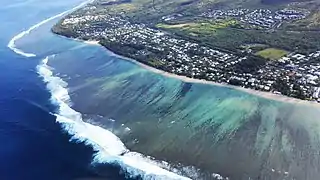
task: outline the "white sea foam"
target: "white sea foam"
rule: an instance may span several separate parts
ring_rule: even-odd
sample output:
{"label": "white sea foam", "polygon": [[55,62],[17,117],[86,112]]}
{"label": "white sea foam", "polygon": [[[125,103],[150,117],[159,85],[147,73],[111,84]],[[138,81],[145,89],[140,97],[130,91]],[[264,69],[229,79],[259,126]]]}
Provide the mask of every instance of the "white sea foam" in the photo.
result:
{"label": "white sea foam", "polygon": [[[190,180],[190,178],[184,177],[176,174],[177,170],[171,167],[168,163],[163,161],[161,163],[153,160],[149,157],[146,157],[139,153],[135,152],[130,152],[116,135],[109,131],[100,127],[84,122],[80,113],[71,108],[71,102],[67,87],[68,84],[60,78],[55,76],[52,71],[52,68],[47,65],[49,59],[55,56],[47,56],[37,67],[37,69],[39,74],[47,84],[48,89],[52,95],[51,99],[58,107],[58,112],[54,113],[56,119],[71,136],[73,141],[82,142],[93,147],[97,152],[94,157],[92,163],[115,163],[119,165],[132,177],[142,176],[145,180],[166,180],[175,179]],[[62,16],[83,6],[88,3],[92,2],[94,0],[89,0],[71,9],[49,18],[35,25],[13,37],[8,44],[8,47],[16,53],[26,57],[36,57],[36,54],[26,52],[16,47],[15,42],[42,25],[50,21]],[[97,42],[86,42],[92,44],[97,44]],[[174,172],[169,171],[165,169],[170,169]],[[128,127],[125,129],[131,131]]]}
{"label": "white sea foam", "polygon": [[37,67],[37,69],[39,74],[47,84],[48,89],[52,95],[51,99],[53,103],[57,104],[58,108],[57,114],[53,114],[57,117],[57,120],[69,134],[73,135],[72,140],[83,142],[88,145],[92,146],[97,152],[93,160],[93,163],[108,163],[120,165],[128,175],[134,177],[141,176],[145,179],[158,179],[162,180],[175,179],[189,179],[189,178],[181,176],[160,167],[161,166],[168,165],[168,163],[159,163],[148,158],[139,153],[134,152],[130,152],[116,135],[109,131],[100,127],[84,122],[80,113],[74,110],[70,106],[70,97],[67,88],[67,83],[60,78],[53,75],[52,68],[47,65],[47,64],[50,57],[46,57]]}
{"label": "white sea foam", "polygon": [[8,47],[16,53],[26,57],[35,57],[36,55],[36,54],[25,52],[22,50],[16,47],[16,46],[15,42],[20,39],[27,35],[34,30],[43,25],[51,21],[68,13],[82,7],[83,6],[93,1],[94,0],[88,0],[90,1],[86,1],[75,7],[69,10],[68,10],[56,15],[42,21],[34,25],[27,30],[20,33],[12,38],[9,42],[7,46]]}

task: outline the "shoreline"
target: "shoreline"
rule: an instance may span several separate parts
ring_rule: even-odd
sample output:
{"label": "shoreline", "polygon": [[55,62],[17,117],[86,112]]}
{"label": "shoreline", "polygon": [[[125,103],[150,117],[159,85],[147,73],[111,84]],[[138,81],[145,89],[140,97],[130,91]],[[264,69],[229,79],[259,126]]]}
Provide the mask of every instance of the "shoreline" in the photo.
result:
{"label": "shoreline", "polygon": [[112,55],[128,61],[141,67],[147,70],[160,75],[170,78],[172,78],[180,80],[184,82],[191,83],[208,85],[222,87],[228,88],[244,92],[253,95],[261,97],[270,100],[272,100],[280,102],[288,103],[300,105],[304,105],[315,106],[320,107],[319,103],[295,98],[282,95],[275,94],[271,92],[265,92],[252,89],[245,88],[237,86],[210,81],[192,78],[175,74],[164,71],[144,64],[140,62],[133,59],[116,54],[111,51],[107,48],[101,45],[99,46],[101,46],[109,51]]}
{"label": "shoreline", "polygon": [[204,80],[192,78],[175,74],[164,71],[142,63],[134,59],[117,54],[112,51],[106,47],[100,44],[100,42],[96,40],[83,40],[76,38],[67,37],[53,32],[55,34],[61,37],[69,39],[91,45],[99,46],[105,49],[110,54],[113,56],[118,57],[129,62],[141,67],[153,73],[154,73],[170,78],[172,78],[180,80],[184,82],[191,83],[208,85],[228,88],[240,91],[246,93],[264,98],[270,100],[287,103],[299,105],[304,105],[320,107],[320,103],[315,102],[311,101],[303,100],[287,96],[271,93],[273,92],[267,92],[255,90],[233,85]]}

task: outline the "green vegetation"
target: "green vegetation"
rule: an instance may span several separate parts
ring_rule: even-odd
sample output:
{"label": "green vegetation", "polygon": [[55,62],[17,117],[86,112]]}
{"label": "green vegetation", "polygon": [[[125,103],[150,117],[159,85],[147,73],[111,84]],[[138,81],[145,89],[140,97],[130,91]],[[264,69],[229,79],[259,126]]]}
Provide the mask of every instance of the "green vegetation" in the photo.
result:
{"label": "green vegetation", "polygon": [[238,24],[236,20],[217,20],[219,21],[207,22],[192,22],[177,24],[165,24],[161,23],[156,25],[156,27],[164,29],[176,29],[184,31],[190,34],[209,35],[210,35],[215,32],[219,29],[223,29],[231,26],[235,26]]}
{"label": "green vegetation", "polygon": [[155,59],[151,59],[147,62],[154,67],[159,67],[164,65],[164,62],[160,62],[162,61]]}
{"label": "green vegetation", "polygon": [[312,31],[318,30],[316,31],[320,30],[320,14],[319,10],[307,18],[296,22],[294,23],[288,24],[284,27],[287,29],[289,29],[297,31],[303,31],[314,30]]}
{"label": "green vegetation", "polygon": [[[142,63],[171,73],[194,78],[230,84],[263,91],[269,91],[303,99],[312,98],[320,101],[320,97],[313,97],[314,87],[319,87],[319,81],[307,81],[299,79],[309,74],[312,71],[318,71],[320,42],[316,40],[320,38],[319,31],[314,28],[318,26],[320,17],[319,12],[313,11],[308,6],[300,7],[302,3],[293,4],[284,2],[280,5],[274,5],[279,2],[275,0],[263,0],[267,4],[274,4],[273,8],[267,7],[259,0],[241,0],[237,1],[227,0],[98,0],[61,20],[61,24],[55,26],[52,31],[59,34],[84,40],[93,39],[98,40],[101,45],[116,53],[136,60]],[[298,66],[304,67],[299,72],[299,76],[292,72],[291,68],[286,68],[285,64],[291,63],[293,59]],[[288,59],[282,63],[275,61],[288,54]]]}
{"label": "green vegetation", "polygon": [[256,55],[260,56],[266,59],[275,60],[277,60],[284,56],[288,54],[288,52],[284,50],[280,49],[272,48],[269,48],[262,50],[256,53]]}
{"label": "green vegetation", "polygon": [[[298,49],[300,53],[305,53],[305,54],[316,51],[320,49],[320,41],[314,41],[319,38],[319,32],[315,31],[304,31],[300,32],[294,31],[284,31],[282,30],[269,32],[269,31],[241,29],[237,28],[227,27],[228,28],[217,29],[213,32],[209,33],[200,33],[192,32],[194,34],[189,34],[191,33],[177,28],[165,29],[168,31],[173,33],[186,39],[191,39],[208,45],[215,48],[227,50],[227,51],[240,52],[242,49],[243,45],[250,44],[263,44],[269,47],[275,47],[280,49],[284,49],[288,51],[295,51]],[[196,34],[196,36],[192,35]]]}
{"label": "green vegetation", "polygon": [[124,4],[120,4],[112,6],[111,9],[117,12],[121,11],[122,12],[128,12],[133,11],[137,9],[137,6],[135,4],[129,3],[122,3]]}
{"label": "green vegetation", "polygon": [[[112,2],[107,0],[97,0],[96,3],[108,3],[101,7],[101,12],[117,15],[128,18],[132,22],[139,23],[143,23],[153,28],[159,28],[185,39],[196,41],[205,44],[210,47],[228,51],[241,52],[243,45],[250,44],[263,44],[267,47],[274,47],[294,52],[298,49],[300,53],[309,53],[320,49],[320,41],[313,41],[319,38],[319,33],[313,30],[320,29],[320,23],[319,2],[311,1],[306,1],[295,4],[288,5],[289,1],[259,0],[241,0],[237,1],[231,0],[120,0]],[[273,10],[286,7],[293,9],[298,9],[312,12],[307,18],[294,22],[286,23],[278,29],[266,30],[253,26],[248,25],[244,25],[239,21],[234,18],[223,18],[219,19],[201,17],[201,14],[212,9],[238,9],[245,8],[252,9],[263,8]],[[169,21],[164,21],[163,17],[180,14],[180,16]],[[258,49],[254,52],[262,50]]]}

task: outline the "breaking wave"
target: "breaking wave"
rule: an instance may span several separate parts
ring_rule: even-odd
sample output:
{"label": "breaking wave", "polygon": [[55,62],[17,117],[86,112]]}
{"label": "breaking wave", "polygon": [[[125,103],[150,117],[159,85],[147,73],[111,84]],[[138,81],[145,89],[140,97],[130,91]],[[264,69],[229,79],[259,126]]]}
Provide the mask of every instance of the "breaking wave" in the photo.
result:
{"label": "breaking wave", "polygon": [[157,162],[137,152],[130,152],[116,135],[109,131],[100,127],[84,122],[81,114],[70,107],[71,103],[67,88],[67,83],[60,78],[53,75],[52,68],[47,65],[49,58],[55,56],[47,56],[37,67],[37,69],[39,74],[47,84],[47,89],[52,93],[51,101],[58,106],[57,114],[55,114],[57,122],[59,122],[67,132],[73,136],[72,139],[79,142],[83,142],[88,145],[92,146],[97,152],[92,162],[93,164],[98,163],[107,163],[120,165],[123,170],[132,178],[139,177],[143,177],[143,179],[181,179],[186,180],[190,178],[181,176],[170,171],[160,167],[161,166],[167,166],[166,168],[170,169],[168,163],[164,162]]}
{"label": "breaking wave", "polygon": [[[195,179],[200,179],[197,175],[196,170],[185,167],[180,171],[172,166],[170,166],[168,162],[152,160],[154,159],[136,152],[132,152],[126,148],[122,141],[114,134],[110,131],[83,121],[81,113],[78,112],[71,108],[71,101],[67,87],[68,84],[60,78],[54,75],[51,67],[47,65],[49,59],[54,57],[54,54],[43,59],[37,67],[38,74],[41,76],[46,84],[47,88],[51,93],[51,101],[58,107],[57,112],[51,114],[56,116],[56,121],[60,123],[64,130],[65,130],[72,136],[71,141],[82,142],[92,147],[97,152],[94,156],[92,163],[93,165],[101,163],[114,164],[119,165],[130,178],[139,178],[149,180],[190,180],[190,178],[179,175],[183,173]],[[71,9],[54,16],[46,19],[13,37],[7,45],[10,49],[16,53],[26,57],[36,57],[36,54],[26,52],[16,47],[15,42],[42,25],[50,21],[62,16],[83,6],[93,1],[94,0],[89,0]],[[218,174],[212,174],[211,177],[221,180],[224,178]]]}
{"label": "breaking wave", "polygon": [[86,1],[75,7],[69,10],[68,10],[56,15],[42,21],[34,25],[27,30],[20,33],[13,37],[9,42],[7,46],[9,48],[16,53],[26,57],[36,57],[36,54],[25,52],[22,50],[16,47],[16,41],[22,38],[26,35],[27,35],[34,30],[42,25],[43,25],[51,21],[68,13],[82,7],[83,6],[93,1],[94,0],[88,0],[90,1]]}
{"label": "breaking wave", "polygon": [[[42,77],[47,86],[47,88],[51,93],[51,101],[59,107],[56,113],[52,113],[52,115],[56,116],[56,121],[60,123],[65,130],[72,136],[71,140],[84,143],[93,147],[96,153],[91,164],[102,163],[118,164],[131,178],[139,177],[143,177],[143,179],[190,179],[164,169],[160,167],[168,164],[164,162],[160,163],[151,160],[139,153],[129,151],[118,137],[111,132],[98,126],[87,123],[82,120],[82,115],[71,108],[71,102],[67,87],[68,84],[60,78],[53,75],[52,68],[47,65],[49,58],[55,56],[53,55],[43,59],[37,67],[38,74]],[[93,1],[89,0],[71,9],[46,19],[31,27],[27,30],[20,33],[13,37],[9,42],[7,46],[13,51],[18,54],[27,57],[36,57],[37,55],[32,53],[26,52],[16,47],[16,41],[22,38],[30,33],[34,30],[48,22],[62,16],[83,6]]]}

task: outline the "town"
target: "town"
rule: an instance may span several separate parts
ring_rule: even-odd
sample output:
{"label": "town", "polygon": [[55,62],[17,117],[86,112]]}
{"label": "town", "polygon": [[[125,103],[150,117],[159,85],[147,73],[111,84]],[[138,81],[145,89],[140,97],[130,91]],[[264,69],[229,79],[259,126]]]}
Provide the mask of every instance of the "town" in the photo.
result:
{"label": "town", "polygon": [[[289,53],[276,60],[268,60],[257,56],[249,51],[241,54],[215,49],[194,41],[184,39],[164,31],[155,27],[149,27],[145,24],[131,22],[124,16],[117,16],[106,13],[92,13],[95,11],[87,11],[97,9],[94,5],[82,9],[82,13],[75,13],[70,15],[65,18],[57,25],[52,29],[55,33],[78,39],[91,40],[97,40],[108,49],[120,55],[131,58],[148,65],[174,74],[221,83],[274,93],[311,101],[320,102],[320,50],[309,54],[302,54],[294,52]],[[251,11],[247,9],[238,9],[240,10],[218,11],[212,11],[209,13],[204,13],[203,16],[217,18],[223,16],[229,16],[238,17],[244,22],[270,28],[277,26],[285,20],[290,19],[302,18],[306,15],[300,12],[288,10],[282,10],[278,11],[273,14],[268,10],[259,10]],[[72,29],[72,33],[66,33],[65,29]],[[166,17],[161,20],[169,19]]]}
{"label": "town", "polygon": [[310,12],[306,11],[302,11],[290,9],[282,9],[274,12],[268,9],[256,9],[252,10],[246,9],[233,9],[229,10],[210,10],[201,14],[202,17],[210,18],[214,19],[218,19],[233,18],[240,21],[245,28],[258,28],[269,29],[278,28],[285,22],[302,19],[306,17]]}

